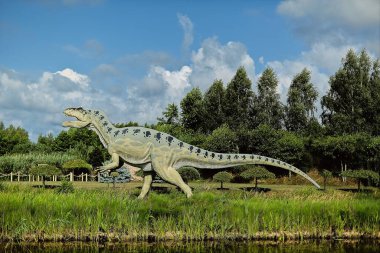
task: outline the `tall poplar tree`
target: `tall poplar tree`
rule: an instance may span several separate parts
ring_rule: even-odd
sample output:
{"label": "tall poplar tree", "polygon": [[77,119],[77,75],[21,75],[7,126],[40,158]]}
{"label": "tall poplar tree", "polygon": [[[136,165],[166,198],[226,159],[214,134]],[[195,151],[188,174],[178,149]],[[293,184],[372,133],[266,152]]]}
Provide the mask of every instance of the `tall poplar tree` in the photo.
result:
{"label": "tall poplar tree", "polygon": [[372,73],[370,79],[369,91],[370,95],[370,99],[368,109],[366,113],[365,112],[366,117],[366,121],[371,133],[374,135],[379,136],[380,134],[380,60],[378,59],[374,61],[372,69]]}
{"label": "tall poplar tree", "polygon": [[311,77],[311,72],[304,68],[301,72],[294,77],[288,91],[287,105],[285,109],[286,117],[285,123],[287,130],[292,131],[299,132],[304,130],[308,127],[311,120],[315,120],[314,116],[314,112],[316,109],[314,105],[318,95],[318,93],[310,81]]}
{"label": "tall poplar tree", "polygon": [[222,125],[225,121],[224,109],[225,103],[225,91],[222,80],[215,80],[210,88],[206,92],[204,98],[204,104],[205,112],[207,116],[205,119],[206,127],[205,131],[210,132]]}
{"label": "tall poplar tree", "polygon": [[257,126],[261,124],[266,124],[276,129],[282,128],[284,116],[284,109],[282,104],[280,101],[280,97],[276,90],[278,85],[278,79],[275,72],[272,68],[266,68],[263,72],[261,76],[258,81],[258,93],[256,101],[254,106],[256,111],[256,115],[255,120]]}
{"label": "tall poplar tree", "polygon": [[246,71],[244,67],[240,67],[231,81],[227,86],[226,90],[225,105],[225,110],[226,122],[231,128],[235,128],[244,126],[248,125],[250,116],[249,112],[254,95],[251,86],[252,85],[251,81],[248,77]]}
{"label": "tall poplar tree", "polygon": [[342,67],[329,79],[330,89],[326,95],[322,97],[322,121],[328,128],[330,132],[335,134],[352,133],[369,130],[366,125],[367,112],[370,105],[371,97],[370,91],[371,63],[370,59],[366,51],[364,50],[357,54],[351,49],[348,52],[342,62]]}
{"label": "tall poplar tree", "polygon": [[197,87],[192,89],[182,100],[180,104],[182,112],[181,111],[182,119],[182,123],[185,128],[191,129],[195,131],[201,131],[204,125],[205,112],[204,111],[203,98],[201,90]]}

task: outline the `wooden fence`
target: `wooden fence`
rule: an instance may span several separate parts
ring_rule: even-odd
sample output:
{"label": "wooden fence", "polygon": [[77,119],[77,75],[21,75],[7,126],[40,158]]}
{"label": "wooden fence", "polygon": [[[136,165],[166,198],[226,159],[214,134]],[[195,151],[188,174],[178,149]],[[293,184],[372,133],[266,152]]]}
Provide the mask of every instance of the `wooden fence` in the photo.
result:
{"label": "wooden fence", "polygon": [[[45,180],[48,181],[60,181],[65,178],[72,182],[75,181],[79,181],[86,182],[91,181],[95,181],[99,180],[97,175],[92,175],[85,173],[83,173],[77,176],[70,172],[69,174],[65,175],[61,175],[45,176]],[[0,181],[20,182],[24,181],[33,182],[38,181],[42,181],[42,176],[36,175],[25,174],[17,173],[12,173],[12,172],[8,174],[0,174]]]}

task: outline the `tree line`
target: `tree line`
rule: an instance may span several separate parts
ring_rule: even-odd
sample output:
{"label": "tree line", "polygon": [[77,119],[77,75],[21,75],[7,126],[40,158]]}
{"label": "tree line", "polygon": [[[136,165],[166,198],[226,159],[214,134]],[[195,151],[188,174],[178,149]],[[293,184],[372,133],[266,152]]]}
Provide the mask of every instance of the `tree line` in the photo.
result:
{"label": "tree line", "polygon": [[[199,88],[193,88],[181,101],[179,105],[173,103],[168,105],[155,124],[146,126],[171,134],[184,141],[217,152],[255,153],[280,159],[299,167],[305,171],[311,168],[328,169],[336,173],[348,169],[368,169],[379,171],[380,153],[380,59],[372,60],[365,50],[357,53],[350,49],[343,59],[340,68],[329,79],[330,89],[321,98],[322,114],[317,116],[316,103],[319,95],[311,80],[312,73],[306,68],[294,76],[288,91],[286,103],[281,102],[277,89],[279,82],[277,75],[273,69],[269,67],[264,70],[257,82],[257,94],[252,90],[252,83],[243,67],[238,68],[232,80],[225,85],[222,80],[215,80],[204,94]],[[87,129],[71,129],[56,135],[39,136],[37,143],[32,143],[24,129],[11,126],[7,127],[0,123],[0,155],[27,152],[73,152],[94,166],[99,166],[108,156],[94,132]],[[133,121],[117,126],[137,126]]]}

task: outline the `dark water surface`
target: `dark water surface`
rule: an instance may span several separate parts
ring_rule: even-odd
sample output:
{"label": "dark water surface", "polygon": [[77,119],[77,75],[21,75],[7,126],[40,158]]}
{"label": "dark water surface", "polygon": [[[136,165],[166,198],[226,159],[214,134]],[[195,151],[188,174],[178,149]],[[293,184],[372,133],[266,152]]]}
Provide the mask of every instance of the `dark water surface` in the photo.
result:
{"label": "dark water surface", "polygon": [[337,253],[380,253],[380,241],[352,241],[336,240],[334,241],[314,241],[292,242],[270,242],[266,241],[246,242],[177,242],[139,243],[125,243],[107,244],[85,243],[47,243],[43,244],[33,243],[14,243],[0,244],[0,252],[8,253],[15,252],[20,253],[33,252],[44,253],[51,252],[55,253],[78,252],[90,253],[95,252],[103,253],[114,252],[156,252],[160,253],[183,252],[193,252],[228,253],[232,252],[253,253],[323,253],[328,252]]}

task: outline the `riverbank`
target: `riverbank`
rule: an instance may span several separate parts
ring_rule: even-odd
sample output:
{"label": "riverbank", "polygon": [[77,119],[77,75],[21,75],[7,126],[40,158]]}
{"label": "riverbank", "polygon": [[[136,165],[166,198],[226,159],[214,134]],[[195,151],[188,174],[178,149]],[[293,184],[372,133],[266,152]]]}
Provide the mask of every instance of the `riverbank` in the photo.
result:
{"label": "riverbank", "polygon": [[234,241],[251,240],[275,240],[279,241],[292,240],[344,238],[357,238],[380,239],[380,194],[378,189],[373,188],[368,192],[358,193],[333,189],[319,191],[309,186],[264,186],[272,191],[258,193],[244,191],[240,189],[247,186],[235,184],[231,190],[225,191],[216,190],[216,185],[208,183],[194,184],[194,195],[190,200],[174,188],[167,188],[163,185],[150,194],[146,200],[136,200],[141,183],[126,184],[128,187],[107,188],[103,183],[102,188],[78,186],[73,194],[57,194],[54,189],[40,189],[24,182],[24,184],[8,184],[0,194],[0,241],[5,241],[52,242],[67,241],[120,242],[137,241],[230,240]]}

